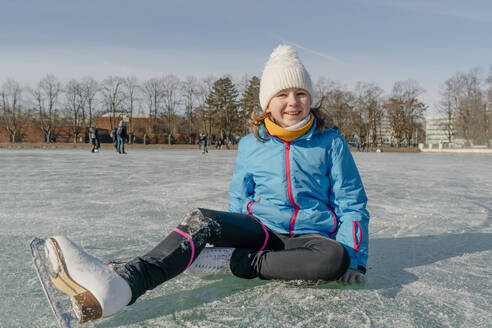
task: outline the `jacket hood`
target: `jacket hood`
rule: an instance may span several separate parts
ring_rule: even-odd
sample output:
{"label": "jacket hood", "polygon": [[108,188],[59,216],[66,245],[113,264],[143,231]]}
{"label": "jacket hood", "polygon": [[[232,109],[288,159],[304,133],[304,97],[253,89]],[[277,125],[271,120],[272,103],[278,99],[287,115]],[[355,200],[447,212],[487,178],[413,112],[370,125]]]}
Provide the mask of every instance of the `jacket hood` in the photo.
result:
{"label": "jacket hood", "polygon": [[329,132],[331,130],[337,134],[340,134],[340,128],[338,126],[334,125],[333,126],[331,129],[328,129]]}

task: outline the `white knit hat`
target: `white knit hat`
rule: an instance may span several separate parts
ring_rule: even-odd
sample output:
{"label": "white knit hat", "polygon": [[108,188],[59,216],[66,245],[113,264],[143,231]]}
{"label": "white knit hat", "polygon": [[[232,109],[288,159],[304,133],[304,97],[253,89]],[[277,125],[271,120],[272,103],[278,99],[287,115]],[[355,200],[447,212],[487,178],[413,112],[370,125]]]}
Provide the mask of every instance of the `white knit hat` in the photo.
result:
{"label": "white knit hat", "polygon": [[312,99],[313,92],[311,79],[307,71],[301,62],[294,47],[287,45],[279,45],[271,54],[269,59],[265,65],[262,76],[260,86],[260,103],[263,110],[266,109],[272,97],[278,92],[284,89],[291,88],[300,88],[306,90]]}

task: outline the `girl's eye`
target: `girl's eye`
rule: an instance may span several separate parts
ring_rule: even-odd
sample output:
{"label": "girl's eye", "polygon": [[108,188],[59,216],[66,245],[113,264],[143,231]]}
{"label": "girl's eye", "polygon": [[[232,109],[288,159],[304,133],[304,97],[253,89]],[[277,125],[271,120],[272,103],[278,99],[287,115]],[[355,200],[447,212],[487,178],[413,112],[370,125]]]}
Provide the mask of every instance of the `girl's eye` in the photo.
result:
{"label": "girl's eye", "polygon": [[277,94],[277,97],[285,97],[288,95],[285,93],[281,93]]}
{"label": "girl's eye", "polygon": [[306,92],[302,91],[301,91],[297,93],[298,96],[302,96],[306,95]]}

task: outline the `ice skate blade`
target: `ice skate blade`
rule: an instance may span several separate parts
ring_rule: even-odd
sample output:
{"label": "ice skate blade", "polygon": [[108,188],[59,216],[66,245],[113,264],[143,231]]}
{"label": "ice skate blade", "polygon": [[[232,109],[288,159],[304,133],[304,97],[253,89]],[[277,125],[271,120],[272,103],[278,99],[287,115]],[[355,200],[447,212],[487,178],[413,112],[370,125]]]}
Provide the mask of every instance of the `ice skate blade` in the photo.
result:
{"label": "ice skate blade", "polygon": [[81,323],[100,318],[102,315],[102,307],[92,293],[76,282],[70,277],[63,255],[55,238],[49,238],[46,242],[46,251],[51,270],[50,269],[51,279],[55,287],[64,293],[71,297],[72,306],[75,314]]}
{"label": "ice skate blade", "polygon": [[58,324],[59,328],[71,328],[71,323],[75,316],[71,310],[66,310],[66,306],[58,298],[56,291],[58,291],[51,281],[51,275],[49,272],[49,260],[47,260],[46,247],[45,249],[46,240],[37,238],[35,238],[30,242],[31,254],[35,270],[44,293],[52,311]]}
{"label": "ice skate blade", "polygon": [[47,260],[47,267],[51,278],[55,278],[57,277],[60,270],[60,269],[54,248],[52,243],[45,243],[44,252],[45,250],[45,256]]}

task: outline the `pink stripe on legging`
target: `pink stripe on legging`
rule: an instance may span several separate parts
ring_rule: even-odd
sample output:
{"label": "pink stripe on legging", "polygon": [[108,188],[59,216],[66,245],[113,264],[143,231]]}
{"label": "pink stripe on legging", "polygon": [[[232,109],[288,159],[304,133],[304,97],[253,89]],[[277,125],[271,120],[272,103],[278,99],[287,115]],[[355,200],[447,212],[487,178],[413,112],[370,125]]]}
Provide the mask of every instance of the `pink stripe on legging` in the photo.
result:
{"label": "pink stripe on legging", "polygon": [[177,228],[176,227],[174,231],[176,232],[187,239],[190,243],[191,247],[191,257],[189,262],[185,269],[182,271],[184,272],[188,269],[190,265],[191,265],[194,258],[195,250],[194,244],[192,238],[187,234],[181,230]]}

